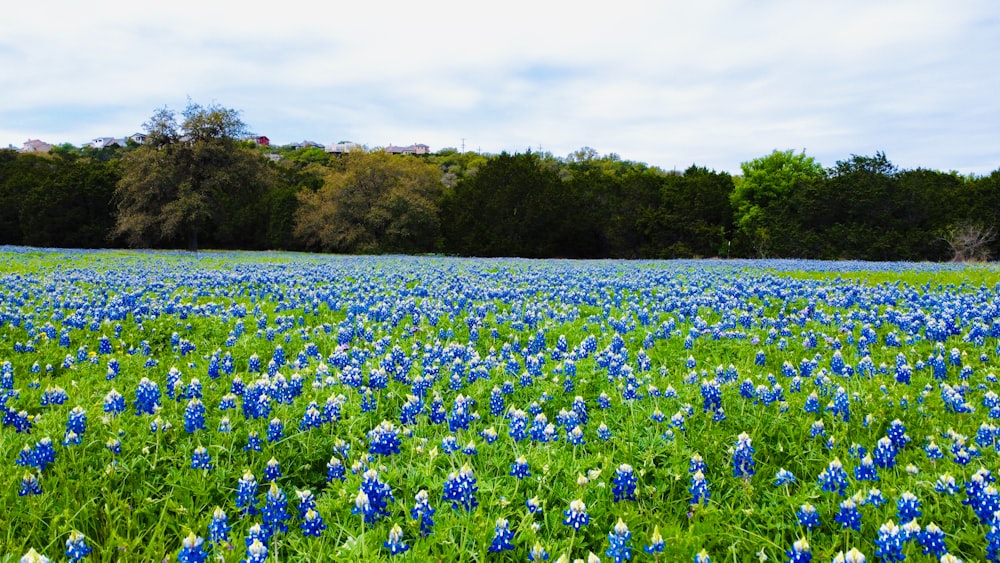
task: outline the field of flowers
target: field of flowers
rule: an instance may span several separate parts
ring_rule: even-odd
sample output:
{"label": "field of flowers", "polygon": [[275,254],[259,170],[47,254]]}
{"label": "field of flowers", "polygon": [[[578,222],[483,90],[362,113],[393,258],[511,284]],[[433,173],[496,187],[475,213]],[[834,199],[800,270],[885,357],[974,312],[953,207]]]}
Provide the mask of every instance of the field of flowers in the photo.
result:
{"label": "field of flowers", "polygon": [[596,262],[456,259],[433,257],[335,257],[286,254],[82,252],[0,248],[0,561],[299,561],[303,560],[524,561],[1000,561],[1000,494],[997,487],[1000,409],[1000,269],[984,266],[794,262]]}

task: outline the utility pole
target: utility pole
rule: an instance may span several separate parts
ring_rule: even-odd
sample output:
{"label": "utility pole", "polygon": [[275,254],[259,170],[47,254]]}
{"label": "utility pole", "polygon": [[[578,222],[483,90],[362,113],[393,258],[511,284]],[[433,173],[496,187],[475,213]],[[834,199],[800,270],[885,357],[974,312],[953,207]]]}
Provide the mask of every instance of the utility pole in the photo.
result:
{"label": "utility pole", "polygon": [[460,140],[462,141],[461,146],[461,152],[464,153],[465,151],[465,139],[464,137]]}

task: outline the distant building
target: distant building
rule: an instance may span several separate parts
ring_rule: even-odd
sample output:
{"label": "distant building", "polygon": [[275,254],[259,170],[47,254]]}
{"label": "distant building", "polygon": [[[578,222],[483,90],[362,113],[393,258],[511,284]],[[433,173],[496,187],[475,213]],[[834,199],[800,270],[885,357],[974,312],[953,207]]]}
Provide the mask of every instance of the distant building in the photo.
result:
{"label": "distant building", "polygon": [[131,141],[137,144],[144,144],[147,137],[148,136],[144,133],[137,132],[127,137],[126,141]]}
{"label": "distant building", "polygon": [[92,140],[87,146],[97,150],[108,148],[114,146],[124,146],[126,143],[125,139],[119,139],[112,137],[100,137]]}
{"label": "distant building", "polygon": [[338,143],[326,146],[325,149],[327,153],[344,154],[359,150],[363,147],[350,141],[343,141]]}
{"label": "distant building", "polygon": [[304,141],[289,144],[285,146],[292,149],[315,148],[325,148],[323,144],[306,140],[302,140]]}
{"label": "distant building", "polygon": [[266,136],[255,136],[250,139],[258,145],[268,147],[270,146],[270,139]]}
{"label": "distant building", "polygon": [[429,146],[424,144],[414,144],[407,146],[395,146],[391,144],[384,149],[388,154],[405,154],[420,155],[429,154]]}
{"label": "distant building", "polygon": [[30,139],[25,142],[20,150],[23,153],[49,153],[53,147],[51,144],[35,139]]}

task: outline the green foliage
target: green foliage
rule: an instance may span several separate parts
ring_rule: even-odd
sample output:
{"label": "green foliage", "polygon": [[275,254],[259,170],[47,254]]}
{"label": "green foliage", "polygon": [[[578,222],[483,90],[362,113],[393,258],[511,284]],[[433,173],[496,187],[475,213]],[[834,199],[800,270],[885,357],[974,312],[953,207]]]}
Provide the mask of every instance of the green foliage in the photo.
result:
{"label": "green foliage", "polygon": [[416,253],[432,251],[440,234],[438,206],[442,188],[440,169],[415,157],[391,155],[381,151],[370,152],[352,151],[324,170],[323,185],[315,191],[305,190],[299,192],[299,206],[295,221],[294,234],[309,249],[327,252],[358,253]]}
{"label": "green foliage", "polygon": [[255,208],[259,199],[276,183],[276,175],[263,156],[239,141],[248,131],[236,111],[215,105],[206,107],[190,103],[183,113],[183,122],[178,125],[173,111],[165,108],[158,110],[144,126],[148,134],[147,143],[123,155],[123,172],[116,191],[117,211],[115,235],[124,237],[131,246],[147,246],[185,239],[190,250],[197,250],[200,236],[205,233],[214,234],[221,245],[258,247],[246,242],[247,234],[252,233],[262,218]]}

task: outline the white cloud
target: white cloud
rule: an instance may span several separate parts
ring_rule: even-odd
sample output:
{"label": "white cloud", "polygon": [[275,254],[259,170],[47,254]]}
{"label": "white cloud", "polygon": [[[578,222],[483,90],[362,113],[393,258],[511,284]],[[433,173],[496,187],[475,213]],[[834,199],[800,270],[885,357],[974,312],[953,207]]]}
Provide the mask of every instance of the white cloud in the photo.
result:
{"label": "white cloud", "polygon": [[490,152],[542,147],[560,156],[585,145],[665,167],[697,164],[736,172],[740,163],[778,148],[805,149],[826,165],[850,155],[884,150],[896,164],[986,173],[1000,166],[1000,110],[992,99],[1000,84],[1000,20],[993,2],[973,0],[957,4],[931,0],[818,3],[795,1],[731,1],[691,3],[627,0],[611,3],[589,1],[509,2],[483,5],[448,0],[430,5],[409,2],[339,3],[302,1],[290,6],[187,0],[162,4],[49,1],[44,9],[22,2],[8,9],[0,33],[0,145],[33,137],[80,143],[98,135],[131,133],[159,106],[181,109],[187,99],[237,108],[253,128],[279,142],[353,140],[374,146],[421,141],[436,147],[461,145]]}

